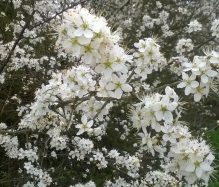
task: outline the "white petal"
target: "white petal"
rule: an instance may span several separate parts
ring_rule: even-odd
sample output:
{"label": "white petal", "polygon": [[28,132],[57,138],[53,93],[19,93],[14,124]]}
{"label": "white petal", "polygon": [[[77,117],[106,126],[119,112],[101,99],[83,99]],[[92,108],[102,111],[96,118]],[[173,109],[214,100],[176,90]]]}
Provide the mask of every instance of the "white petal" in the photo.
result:
{"label": "white petal", "polygon": [[110,79],[110,78],[112,74],[112,70],[110,69],[104,69],[103,73],[106,79]]}
{"label": "white petal", "polygon": [[215,156],[214,155],[210,153],[206,158],[206,160],[212,162],[215,158]]}
{"label": "white petal", "polygon": [[170,112],[171,111],[175,110],[178,104],[175,102],[171,102],[173,103],[168,104],[167,108]]}
{"label": "white petal", "polygon": [[100,64],[95,67],[95,71],[98,73],[101,73],[104,69],[103,65],[101,64]]}
{"label": "white petal", "polygon": [[87,122],[87,118],[84,114],[81,119],[81,122],[84,124],[88,123]]}
{"label": "white petal", "polygon": [[199,102],[201,99],[202,95],[199,93],[195,93],[194,96],[194,100],[195,102]]}
{"label": "white petal", "polygon": [[121,89],[116,89],[114,93],[114,97],[118,99],[120,99],[122,95],[122,93],[123,93]]}
{"label": "white petal", "polygon": [[189,162],[186,166],[185,169],[185,171],[190,172],[194,172],[195,168],[194,164]]}
{"label": "white petal", "polygon": [[164,115],[162,111],[159,111],[155,112],[155,114],[157,121],[161,121],[163,119]]}
{"label": "white petal", "polygon": [[207,83],[208,81],[208,76],[204,74],[201,76],[201,80],[203,83]]}
{"label": "white petal", "polygon": [[189,95],[190,94],[192,90],[190,86],[186,86],[185,91],[185,95]]}
{"label": "white petal", "polygon": [[173,120],[173,116],[171,112],[170,111],[166,111],[164,114],[164,118],[165,122],[172,122]]}
{"label": "white petal", "polygon": [[77,133],[77,135],[83,134],[85,132],[83,128],[79,129],[79,131]]}
{"label": "white petal", "polygon": [[152,106],[154,111],[159,111],[161,108],[161,103],[156,103]]}
{"label": "white petal", "polygon": [[88,127],[90,128],[93,124],[93,120],[90,120],[87,124]]}
{"label": "white petal", "polygon": [[83,36],[79,37],[78,38],[78,42],[82,45],[88,45],[90,43],[91,39],[89,38],[87,38]]}
{"label": "white petal", "polygon": [[131,92],[132,91],[132,87],[128,84],[123,84],[122,86],[122,90],[125,92]]}
{"label": "white petal", "polygon": [[75,24],[79,27],[83,24],[83,22],[80,15],[76,14],[74,14],[74,16],[72,18]]}
{"label": "white petal", "polygon": [[83,61],[87,64],[91,64],[93,59],[93,55],[89,53],[85,54],[83,57]]}
{"label": "white petal", "polygon": [[160,132],[161,130],[161,125],[158,123],[154,123],[153,125],[152,123],[152,127],[156,132]]}
{"label": "white petal", "polygon": [[196,168],[195,172],[198,178],[201,178],[203,172],[201,168]]}
{"label": "white petal", "polygon": [[76,31],[75,29],[74,35],[77,36],[82,36],[83,32],[84,31],[80,28],[79,27]]}
{"label": "white petal", "polygon": [[82,49],[81,51],[82,47],[79,45],[74,45],[70,47],[72,50],[74,54],[74,56],[79,57],[81,54]]}
{"label": "white petal", "polygon": [[205,162],[204,162],[202,163],[201,164],[201,168],[205,171],[211,171],[212,169],[212,168],[209,163]]}
{"label": "white petal", "polygon": [[219,64],[219,58],[212,57],[210,60],[211,63],[215,64]]}
{"label": "white petal", "polygon": [[181,83],[177,85],[177,88],[182,88],[186,87],[186,83],[185,82],[181,82]]}
{"label": "white petal", "polygon": [[75,128],[79,128],[79,129],[83,127],[81,126],[83,125],[79,124],[75,126]]}
{"label": "white petal", "polygon": [[195,174],[191,173],[190,174],[190,175],[185,176],[186,181],[190,184],[192,184],[197,180],[197,176]]}
{"label": "white petal", "polygon": [[183,80],[187,80],[188,79],[188,75],[184,72],[182,72],[182,76]]}
{"label": "white petal", "polygon": [[191,87],[194,88],[195,88],[199,86],[199,82],[197,81],[192,81],[191,83]]}
{"label": "white petal", "polygon": [[115,83],[121,82],[120,81],[120,80],[117,76],[113,75],[112,77],[112,81]]}
{"label": "white petal", "polygon": [[194,74],[192,74],[189,79],[191,80],[195,80],[196,79],[196,75]]}
{"label": "white petal", "polygon": [[173,89],[168,86],[165,88],[165,91],[166,95],[172,95],[173,91]]}
{"label": "white petal", "polygon": [[93,33],[91,30],[85,30],[84,32],[84,36],[87,38],[92,38],[94,34]]}
{"label": "white petal", "polygon": [[115,90],[116,86],[114,83],[111,82],[107,84],[106,87],[107,90]]}
{"label": "white petal", "polygon": [[208,76],[213,77],[217,76],[218,73],[217,72],[212,70],[208,70],[206,73]]}

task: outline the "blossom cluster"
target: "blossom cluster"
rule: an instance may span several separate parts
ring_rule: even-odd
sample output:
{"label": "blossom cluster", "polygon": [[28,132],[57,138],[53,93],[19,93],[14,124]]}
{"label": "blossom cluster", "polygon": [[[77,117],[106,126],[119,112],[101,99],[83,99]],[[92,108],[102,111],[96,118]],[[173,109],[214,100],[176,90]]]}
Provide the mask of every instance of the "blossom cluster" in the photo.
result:
{"label": "blossom cluster", "polygon": [[169,123],[173,123],[174,116],[173,118],[173,116],[179,104],[178,103],[178,97],[174,91],[174,90],[169,87],[168,86],[165,90],[166,95],[155,94],[151,96],[145,96],[141,101],[141,103],[137,104],[136,105],[132,111],[131,119],[135,128],[140,129],[141,127],[143,131],[146,131],[147,126],[149,126],[157,132],[161,132],[161,127],[160,122]]}
{"label": "blossom cluster", "polygon": [[154,71],[157,71],[166,65],[166,61],[164,57],[160,52],[160,46],[151,38],[147,38],[143,40],[139,40],[139,42],[134,44],[134,45],[137,49],[138,50],[134,53],[134,57],[136,58],[134,66],[136,66],[135,70],[134,70],[137,76],[141,77],[141,80],[145,80],[146,79],[148,74],[150,74]]}
{"label": "blossom cluster", "polygon": [[191,39],[180,39],[177,44],[176,49],[177,53],[179,53],[181,55],[186,52],[190,52],[194,47],[194,46]]}
{"label": "blossom cluster", "polygon": [[202,30],[202,25],[196,20],[192,21],[191,21],[188,26],[187,31],[189,33],[196,32]]}
{"label": "blossom cluster", "polygon": [[215,51],[213,51],[204,56],[195,56],[193,60],[193,62],[188,62],[183,64],[184,70],[182,73],[182,77],[183,81],[179,84],[178,83],[178,88],[184,88],[185,90],[185,95],[194,94],[194,101],[198,102],[199,101],[200,101],[203,96],[207,96],[209,94],[210,88],[214,89],[214,81],[217,80],[218,76],[218,71],[219,61],[218,59],[219,53]]}
{"label": "blossom cluster", "polygon": [[76,57],[81,57],[83,62],[89,66],[97,75],[101,75],[99,79],[99,89],[98,96],[103,97],[112,97],[120,99],[123,93],[132,91],[131,86],[126,83],[128,76],[128,68],[126,63],[131,61],[131,56],[126,54],[124,50],[118,45],[119,36],[111,33],[110,29],[107,25],[105,18],[95,16],[91,14],[85,8],[80,8],[75,10],[71,10],[65,13],[63,25],[59,29],[59,37],[57,41],[57,45],[67,53],[71,56]]}
{"label": "blossom cluster", "polygon": [[218,38],[219,38],[219,20],[217,19],[215,19],[212,23],[211,32],[212,30],[212,36],[214,36]]}
{"label": "blossom cluster", "polygon": [[[189,184],[193,184],[199,181],[204,181],[206,185],[213,170],[212,164],[214,157],[209,147],[205,141],[193,140],[191,134],[186,126],[183,126],[183,122],[178,121],[182,112],[180,108],[181,103],[179,102],[178,97],[174,90],[166,86],[165,95],[158,94],[144,97],[140,103],[136,104],[132,112],[131,119],[135,128],[144,132],[138,134],[142,139],[140,146],[142,147],[141,150],[149,152],[153,155],[159,152],[160,158],[164,158],[164,162],[163,166],[165,170],[171,172],[175,172],[179,178],[185,177],[185,179]],[[151,135],[153,131],[158,132],[162,132],[162,135],[152,136]],[[165,147],[167,144],[171,146],[169,153]],[[154,129],[152,130],[149,131],[148,129]],[[166,157],[164,155],[168,153]]]}
{"label": "blossom cluster", "polygon": [[[37,186],[42,187],[44,187],[51,184],[52,180],[52,179],[48,173],[43,171],[42,169],[38,169],[38,168],[33,166],[31,162],[26,162],[24,163],[24,167],[26,170],[27,174],[28,174],[32,175],[33,179],[34,177],[37,182],[38,180],[37,185]],[[29,185],[34,185],[32,184],[24,184],[24,187],[28,186]]]}
{"label": "blossom cluster", "polygon": [[169,155],[170,158],[173,158],[169,164],[167,166],[170,171],[175,172],[177,169],[177,175],[180,179],[183,175],[188,183],[188,184],[192,184],[198,179],[200,179],[204,181],[205,185],[208,185],[209,175],[211,175],[213,171],[212,163],[214,159],[214,157],[211,152],[209,146],[205,144],[207,143],[204,141],[202,141],[185,139],[172,146]]}
{"label": "blossom cluster", "polygon": [[164,172],[158,171],[153,171],[148,173],[147,172],[146,176],[142,177],[140,181],[134,181],[128,182],[123,178],[119,178],[112,182],[113,181],[107,181],[105,186],[108,187],[124,187],[122,186],[131,187],[147,187],[152,186],[161,187],[166,186],[177,187],[177,186],[181,187],[182,185],[177,179],[171,176]]}

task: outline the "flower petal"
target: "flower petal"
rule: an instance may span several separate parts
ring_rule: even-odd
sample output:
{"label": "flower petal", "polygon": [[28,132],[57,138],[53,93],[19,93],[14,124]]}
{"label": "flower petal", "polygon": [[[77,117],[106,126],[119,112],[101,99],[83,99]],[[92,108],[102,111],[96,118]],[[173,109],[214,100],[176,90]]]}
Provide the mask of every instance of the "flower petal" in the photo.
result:
{"label": "flower petal", "polygon": [[208,76],[205,74],[204,73],[201,77],[201,81],[206,84],[208,81]]}
{"label": "flower petal", "polygon": [[185,82],[181,82],[181,83],[177,85],[177,88],[182,88],[186,87],[186,83]]}
{"label": "flower petal", "polygon": [[132,91],[132,87],[128,84],[123,84],[122,87],[121,87],[124,92],[131,92]]}

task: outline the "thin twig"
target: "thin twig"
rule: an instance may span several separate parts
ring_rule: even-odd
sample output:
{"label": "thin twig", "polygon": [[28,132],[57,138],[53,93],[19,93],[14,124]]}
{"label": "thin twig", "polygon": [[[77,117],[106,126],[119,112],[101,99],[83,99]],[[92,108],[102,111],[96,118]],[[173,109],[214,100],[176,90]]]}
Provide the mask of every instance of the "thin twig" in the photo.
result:
{"label": "thin twig", "polygon": [[211,41],[212,41],[217,37],[214,36],[212,37],[198,45],[197,48],[196,46],[194,50],[193,48],[193,50],[188,52],[187,54],[189,54],[196,51],[203,46],[207,44]]}
{"label": "thin twig", "polygon": [[36,24],[31,27],[30,30],[34,29],[35,28],[44,24],[44,23],[48,23],[54,19],[58,16],[61,15],[61,14],[69,9],[70,9],[80,4],[82,4],[86,2],[86,0],[82,1],[81,1],[74,3],[73,3],[69,6],[65,8],[61,11],[57,13],[53,16],[47,19],[42,22]]}
{"label": "thin twig", "polygon": [[111,100],[107,100],[98,111],[93,118],[94,121],[98,116],[100,113],[106,106],[110,101]]}
{"label": "thin twig", "polygon": [[4,70],[4,69],[8,63],[11,57],[12,56],[15,49],[18,44],[22,38],[25,31],[29,25],[32,18],[35,12],[35,10],[33,10],[33,11],[29,18],[26,22],[18,36],[15,42],[14,43],[14,44],[8,54],[6,59],[5,60],[4,62],[3,60],[2,66],[0,68],[0,75]]}
{"label": "thin twig", "polygon": [[15,135],[24,134],[29,132],[33,132],[33,130],[29,129],[24,129],[20,130],[13,130],[15,131],[7,130],[0,130],[0,134],[2,134],[7,135],[7,134],[11,135]]}

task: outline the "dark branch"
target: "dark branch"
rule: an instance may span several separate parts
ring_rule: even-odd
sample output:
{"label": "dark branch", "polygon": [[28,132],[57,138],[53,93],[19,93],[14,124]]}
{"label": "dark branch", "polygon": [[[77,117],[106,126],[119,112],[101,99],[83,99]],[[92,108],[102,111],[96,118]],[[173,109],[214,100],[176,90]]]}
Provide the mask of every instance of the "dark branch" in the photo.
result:
{"label": "dark branch", "polygon": [[8,63],[10,59],[13,54],[15,49],[19,42],[22,38],[25,31],[29,25],[33,15],[34,15],[35,11],[33,11],[29,18],[26,22],[18,36],[15,42],[14,43],[14,44],[8,54],[7,57],[3,62],[3,63],[0,68],[0,72],[1,74],[4,70],[4,69]]}
{"label": "dark branch", "polygon": [[85,0],[81,1],[78,2],[74,3],[73,3],[69,6],[65,8],[61,11],[57,13],[53,16],[47,19],[42,22],[40,22],[32,26],[30,29],[31,30],[46,23],[48,23],[54,19],[58,16],[61,15],[61,14],[69,9],[70,9],[80,4],[84,5],[83,4],[87,1]]}

